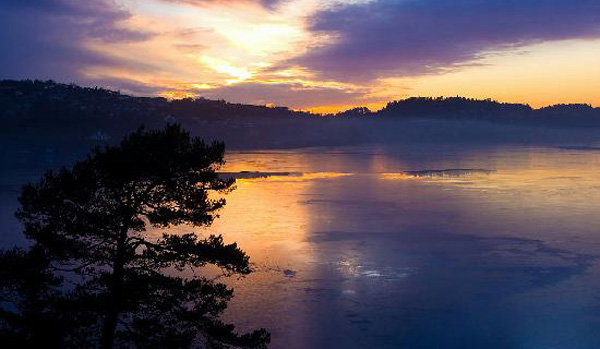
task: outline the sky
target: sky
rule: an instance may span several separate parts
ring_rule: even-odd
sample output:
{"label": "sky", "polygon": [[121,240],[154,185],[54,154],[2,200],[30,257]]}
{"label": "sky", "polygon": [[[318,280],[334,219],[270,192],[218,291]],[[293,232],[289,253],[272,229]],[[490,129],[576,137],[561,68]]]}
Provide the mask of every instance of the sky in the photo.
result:
{"label": "sky", "polygon": [[378,110],[388,101],[414,96],[463,96],[529,104],[536,107],[562,103],[587,103],[600,107],[600,0],[229,0],[0,0],[0,79],[39,78],[91,86],[102,86],[137,95],[157,95],[173,98],[198,96],[234,102],[282,106],[319,112],[331,112],[362,105]]}

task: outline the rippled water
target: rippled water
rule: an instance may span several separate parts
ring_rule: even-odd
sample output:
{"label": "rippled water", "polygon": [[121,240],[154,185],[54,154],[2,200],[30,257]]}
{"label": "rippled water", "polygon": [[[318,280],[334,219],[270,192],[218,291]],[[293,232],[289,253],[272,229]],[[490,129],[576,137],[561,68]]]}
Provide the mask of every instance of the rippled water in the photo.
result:
{"label": "rippled water", "polygon": [[[264,327],[270,330],[275,348],[600,348],[600,186],[600,150],[592,148],[570,147],[449,147],[413,145],[323,148],[282,151],[229,153],[226,172],[250,171],[279,172],[272,176],[239,179],[236,190],[227,196],[227,205],[209,232],[223,233],[228,241],[237,241],[250,256],[257,272],[243,279],[230,281],[237,294],[226,315],[242,329]],[[491,171],[464,171],[449,175],[414,176],[413,170],[478,169]],[[4,188],[2,203],[6,212],[16,192]],[[9,226],[14,223],[3,213],[2,220]],[[3,243],[16,236],[4,234]]]}

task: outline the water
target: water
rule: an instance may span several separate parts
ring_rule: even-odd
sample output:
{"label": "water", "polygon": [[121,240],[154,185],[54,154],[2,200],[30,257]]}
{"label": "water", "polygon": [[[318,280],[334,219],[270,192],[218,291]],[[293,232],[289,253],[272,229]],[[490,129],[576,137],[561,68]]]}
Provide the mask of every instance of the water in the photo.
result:
{"label": "water", "polygon": [[[600,307],[597,259],[600,251],[600,152],[582,149],[511,147],[464,148],[408,145],[393,147],[314,149],[296,151],[231,154],[228,169],[303,172],[301,177],[277,177],[241,181],[212,230],[225,233],[248,251],[258,271],[235,285],[237,293],[228,315],[242,326],[263,326],[272,330],[274,348],[435,348],[599,348]],[[416,179],[400,175],[401,170],[476,168],[494,170],[490,175]]]}
{"label": "water", "polygon": [[[243,330],[265,326],[272,334],[272,348],[600,348],[600,267],[600,150],[592,148],[570,147],[480,147],[411,145],[323,148],[282,151],[229,153],[225,171],[293,172],[293,175],[242,179],[230,195],[219,219],[205,233],[223,233],[228,242],[236,241],[250,256],[256,272],[243,279],[229,281],[237,293],[225,316]],[[442,169],[486,169],[492,173],[464,173],[458,177],[411,177],[401,172]],[[16,191],[2,190],[3,211],[11,207]],[[2,220],[6,225],[15,223],[3,212]],[[18,237],[4,234],[2,243]]]}

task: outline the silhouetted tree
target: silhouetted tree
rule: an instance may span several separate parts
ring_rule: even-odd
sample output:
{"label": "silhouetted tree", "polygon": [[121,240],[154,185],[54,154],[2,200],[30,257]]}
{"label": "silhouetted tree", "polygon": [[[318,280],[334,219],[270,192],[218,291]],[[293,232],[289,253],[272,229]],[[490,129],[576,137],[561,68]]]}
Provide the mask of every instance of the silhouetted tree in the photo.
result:
{"label": "silhouetted tree", "polygon": [[[13,340],[26,339],[25,343],[34,343],[40,338],[50,338],[63,347],[99,347],[180,348],[195,346],[222,348],[233,346],[257,348],[267,346],[269,334],[262,329],[243,335],[236,334],[234,327],[218,320],[233,295],[232,290],[207,278],[183,272],[210,264],[219,267],[227,275],[245,275],[251,272],[248,256],[234,244],[225,244],[221,236],[199,237],[193,233],[179,235],[167,234],[157,237],[147,231],[146,227],[165,228],[175,225],[207,226],[211,224],[217,210],[223,207],[225,199],[212,197],[211,192],[222,193],[232,189],[233,181],[220,179],[215,171],[223,164],[224,147],[222,143],[207,144],[197,138],[193,138],[178,125],[169,125],[158,131],[138,130],[125,138],[120,145],[96,149],[84,160],[57,172],[48,171],[38,184],[25,186],[20,199],[21,206],[17,214],[24,227],[25,235],[35,243],[30,252],[18,250],[4,252],[0,259],[6,268],[26,262],[32,272],[21,276],[8,272],[3,275],[3,301],[12,303],[13,309],[3,311],[3,333],[15,333]],[[40,330],[41,323],[53,317],[58,328],[50,334]]]}
{"label": "silhouetted tree", "polygon": [[63,335],[63,330],[66,326],[56,314],[55,306],[61,297],[58,287],[61,283],[61,278],[54,275],[49,269],[50,262],[41,249],[33,248],[28,251],[17,249],[0,252],[0,301],[8,303],[18,309],[0,308],[0,341],[5,348],[35,348],[40,347],[55,348],[60,347]]}

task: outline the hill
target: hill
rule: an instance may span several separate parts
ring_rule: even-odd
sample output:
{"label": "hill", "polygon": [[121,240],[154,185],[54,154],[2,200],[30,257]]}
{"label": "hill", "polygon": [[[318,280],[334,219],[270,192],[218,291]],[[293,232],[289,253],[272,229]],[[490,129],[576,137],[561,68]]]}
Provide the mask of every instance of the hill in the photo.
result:
{"label": "hill", "polygon": [[533,109],[529,105],[510,103],[501,103],[490,99],[480,100],[461,97],[452,97],[448,98],[440,97],[436,98],[414,97],[402,100],[390,102],[380,111],[373,114],[383,117],[426,118],[453,120],[487,121],[501,123],[555,127],[600,127],[600,108],[595,108],[587,104],[560,104],[539,109]]}
{"label": "hill", "polygon": [[351,109],[337,114],[321,115],[291,110],[287,108],[240,104],[202,98],[174,100],[157,97],[136,97],[97,87],[90,88],[50,81],[28,80],[21,81],[5,80],[0,82],[1,159],[4,166],[13,166],[19,161],[27,163],[31,157],[53,157],[56,152],[65,153],[118,139],[143,124],[148,128],[158,127],[170,122],[178,122],[195,134],[210,140],[224,140],[230,149],[267,148],[285,148],[306,146],[343,145],[370,142],[428,141],[433,142],[493,142],[532,142],[558,134],[564,138],[567,132],[572,139],[579,139],[582,131],[595,134],[594,128],[600,128],[600,109],[585,105],[557,105],[535,110],[527,105],[457,97],[447,98],[429,98],[417,97],[389,102],[382,110],[375,112],[363,107]]}

